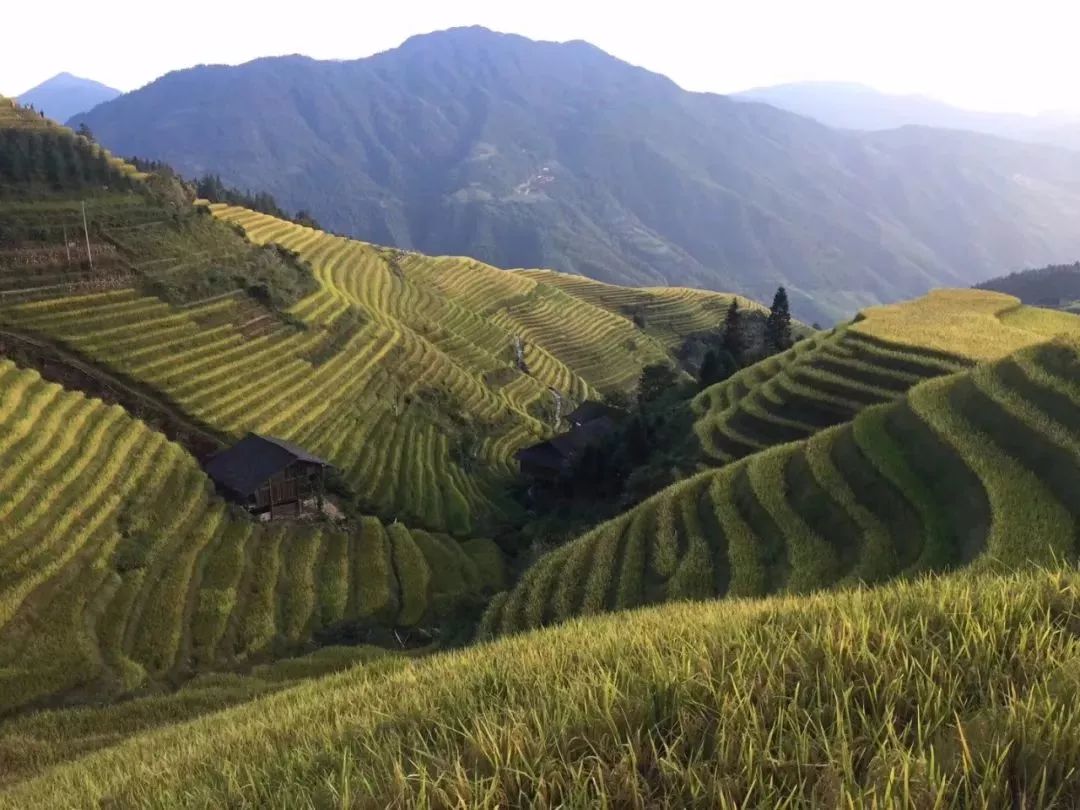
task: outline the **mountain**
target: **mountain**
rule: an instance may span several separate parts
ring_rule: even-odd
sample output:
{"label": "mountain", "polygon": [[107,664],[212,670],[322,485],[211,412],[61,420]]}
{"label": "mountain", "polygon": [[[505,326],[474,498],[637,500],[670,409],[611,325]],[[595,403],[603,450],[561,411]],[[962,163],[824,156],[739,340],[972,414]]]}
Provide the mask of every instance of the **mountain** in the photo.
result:
{"label": "mountain", "polygon": [[955,107],[925,96],[887,94],[865,85],[841,82],[800,82],[757,88],[733,94],[731,98],[764,103],[814,119],[828,126],[856,130],[882,130],[914,125],[979,132],[1003,137],[1080,149],[1080,116],[1055,113],[1028,115],[976,111]]}
{"label": "mountain", "polygon": [[1060,309],[1080,314],[1080,261],[1067,265],[1057,265],[1016,272],[975,285],[980,289],[999,291],[1014,296],[1031,305]]}
{"label": "mountain", "polygon": [[111,100],[121,95],[120,91],[95,81],[78,77],[66,72],[62,72],[18,96],[17,100],[24,105],[31,105],[56,121],[65,122],[77,114],[87,112],[100,104]]}
{"label": "mountain", "polygon": [[[280,210],[265,194],[208,203],[166,166],[117,159],[92,140],[0,98],[0,808],[419,806],[935,806],[947,794],[960,806],[1077,806],[1080,766],[1074,681],[1080,528],[1080,318],[980,290],[939,290],[912,302],[868,308],[829,332],[797,330],[794,345],[702,390],[672,363],[691,345],[741,344],[764,314],[745,299],[688,288],[626,288],[544,270],[504,271],[465,257],[436,257],[336,236],[269,213]],[[297,443],[333,463],[326,489],[302,518],[262,521],[214,488],[200,462],[251,430]],[[575,458],[572,500],[549,502],[514,464],[514,450],[555,434],[569,408],[606,395],[612,432]],[[645,498],[621,515],[597,506],[615,452],[651,455],[650,464],[621,470]],[[585,508],[588,530],[548,531]]]}
{"label": "mountain", "polygon": [[469,255],[504,268],[544,266],[620,284],[700,286],[769,300],[778,284],[787,285],[797,317],[828,322],[871,304],[918,295],[937,285],[966,286],[1013,266],[1051,263],[1080,255],[1080,154],[970,134],[919,129],[870,134],[840,132],[769,106],[685,91],[664,77],[620,61],[585,42],[549,43],[468,27],[412,38],[397,49],[356,61],[322,62],[299,56],[262,59],[236,67],[206,66],[175,72],[79,117],[115,152],[165,160],[187,175],[217,172],[231,185],[268,191],[290,210],[306,209],[332,231],[432,254]]}

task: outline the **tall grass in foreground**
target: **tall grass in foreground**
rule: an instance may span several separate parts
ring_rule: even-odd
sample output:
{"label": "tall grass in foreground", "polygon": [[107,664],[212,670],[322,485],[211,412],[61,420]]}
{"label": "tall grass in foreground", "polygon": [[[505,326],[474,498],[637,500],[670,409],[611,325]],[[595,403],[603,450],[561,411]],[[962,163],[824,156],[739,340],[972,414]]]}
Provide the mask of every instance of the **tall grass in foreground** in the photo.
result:
{"label": "tall grass in foreground", "polygon": [[0,794],[0,807],[508,807],[1075,807],[1080,801],[1080,617],[1080,573],[1029,571],[1007,575],[973,574],[797,598],[678,604],[588,620],[435,657],[373,679],[357,669],[129,742],[61,767]]}

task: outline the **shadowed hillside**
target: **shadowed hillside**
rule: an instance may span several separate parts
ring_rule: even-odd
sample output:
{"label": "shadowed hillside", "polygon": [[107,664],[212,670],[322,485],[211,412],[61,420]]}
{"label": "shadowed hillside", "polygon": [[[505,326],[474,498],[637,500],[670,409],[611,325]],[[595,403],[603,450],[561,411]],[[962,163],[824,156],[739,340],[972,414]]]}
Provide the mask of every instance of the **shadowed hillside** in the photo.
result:
{"label": "shadowed hillside", "polygon": [[837,131],[772,107],[682,90],[668,79],[622,62],[583,42],[546,43],[469,27],[412,38],[397,49],[356,61],[321,62],[297,56],[262,59],[237,67],[201,66],[169,74],[80,118],[113,150],[165,160],[188,176],[216,171],[232,186],[270,191],[288,210],[307,209],[327,228],[369,241],[434,254],[469,255],[501,267],[548,267],[618,284],[698,286],[766,300],[781,283],[788,287],[797,318],[829,324],[865,306],[920,295],[935,286],[964,286],[1030,261],[1061,261],[1079,254],[1080,154],[973,134],[917,129],[863,135]]}
{"label": "shadowed hillside", "polygon": [[1065,310],[1069,312],[1080,314],[1080,262],[1067,265],[1056,265],[1043,268],[1020,271],[975,285],[980,289],[994,290],[1018,297],[1026,303],[1038,306]]}

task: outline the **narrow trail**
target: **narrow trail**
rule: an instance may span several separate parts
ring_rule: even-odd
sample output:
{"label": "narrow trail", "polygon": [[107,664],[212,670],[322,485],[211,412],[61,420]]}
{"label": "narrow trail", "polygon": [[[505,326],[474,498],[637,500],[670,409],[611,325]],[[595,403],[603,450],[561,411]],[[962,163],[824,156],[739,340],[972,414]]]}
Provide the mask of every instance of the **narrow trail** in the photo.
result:
{"label": "narrow trail", "polygon": [[144,386],[130,382],[70,349],[37,334],[4,326],[0,331],[0,357],[7,357],[22,366],[36,369],[46,379],[59,384],[70,390],[78,390],[92,397],[120,405],[127,411],[183,446],[200,462],[226,445],[227,438],[208,427],[199,423],[160,395]]}

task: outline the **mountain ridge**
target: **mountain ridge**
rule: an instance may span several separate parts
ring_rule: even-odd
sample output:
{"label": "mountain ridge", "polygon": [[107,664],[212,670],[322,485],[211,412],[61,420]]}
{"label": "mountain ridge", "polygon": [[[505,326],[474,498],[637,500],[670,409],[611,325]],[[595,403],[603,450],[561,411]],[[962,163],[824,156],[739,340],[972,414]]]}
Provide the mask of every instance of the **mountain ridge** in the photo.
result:
{"label": "mountain ridge", "polygon": [[1080,115],[1055,112],[1027,114],[974,110],[955,106],[931,97],[918,94],[895,94],[882,92],[868,85],[852,82],[809,81],[757,87],[731,94],[734,99],[768,104],[815,119],[828,126],[846,129],[874,131],[916,125],[983,133],[1011,139],[1059,146],[1074,149],[1080,148]]}
{"label": "mountain ridge", "polygon": [[16,100],[25,105],[31,105],[55,120],[62,123],[81,113],[88,111],[99,104],[113,99],[121,95],[121,91],[93,80],[79,77],[65,71],[55,75],[18,96]]}
{"label": "mountain ridge", "polygon": [[[544,43],[473,28],[415,36],[399,47],[361,60],[326,62],[292,57],[259,59],[237,67],[203,67],[175,72],[80,117],[112,151],[164,160],[187,175],[217,172],[231,186],[266,189],[288,208],[310,210],[328,229],[362,239],[438,255],[470,255],[503,268],[545,266],[614,283],[727,289],[762,301],[784,283],[799,318],[827,322],[865,306],[920,294],[935,286],[966,286],[1015,265],[1049,263],[1080,254],[1080,240],[1059,209],[1080,206],[1080,162],[1021,152],[1019,174],[1050,190],[1033,196],[995,165],[1000,146],[973,139],[959,166],[944,165],[929,176],[919,166],[935,158],[939,145],[877,143],[771,107],[683,90],[666,77],[626,64],[585,43]],[[952,186],[965,184],[980,189],[977,207],[959,211]],[[1006,250],[990,256],[976,249],[983,234],[999,234]],[[957,219],[954,234],[939,225]]]}

